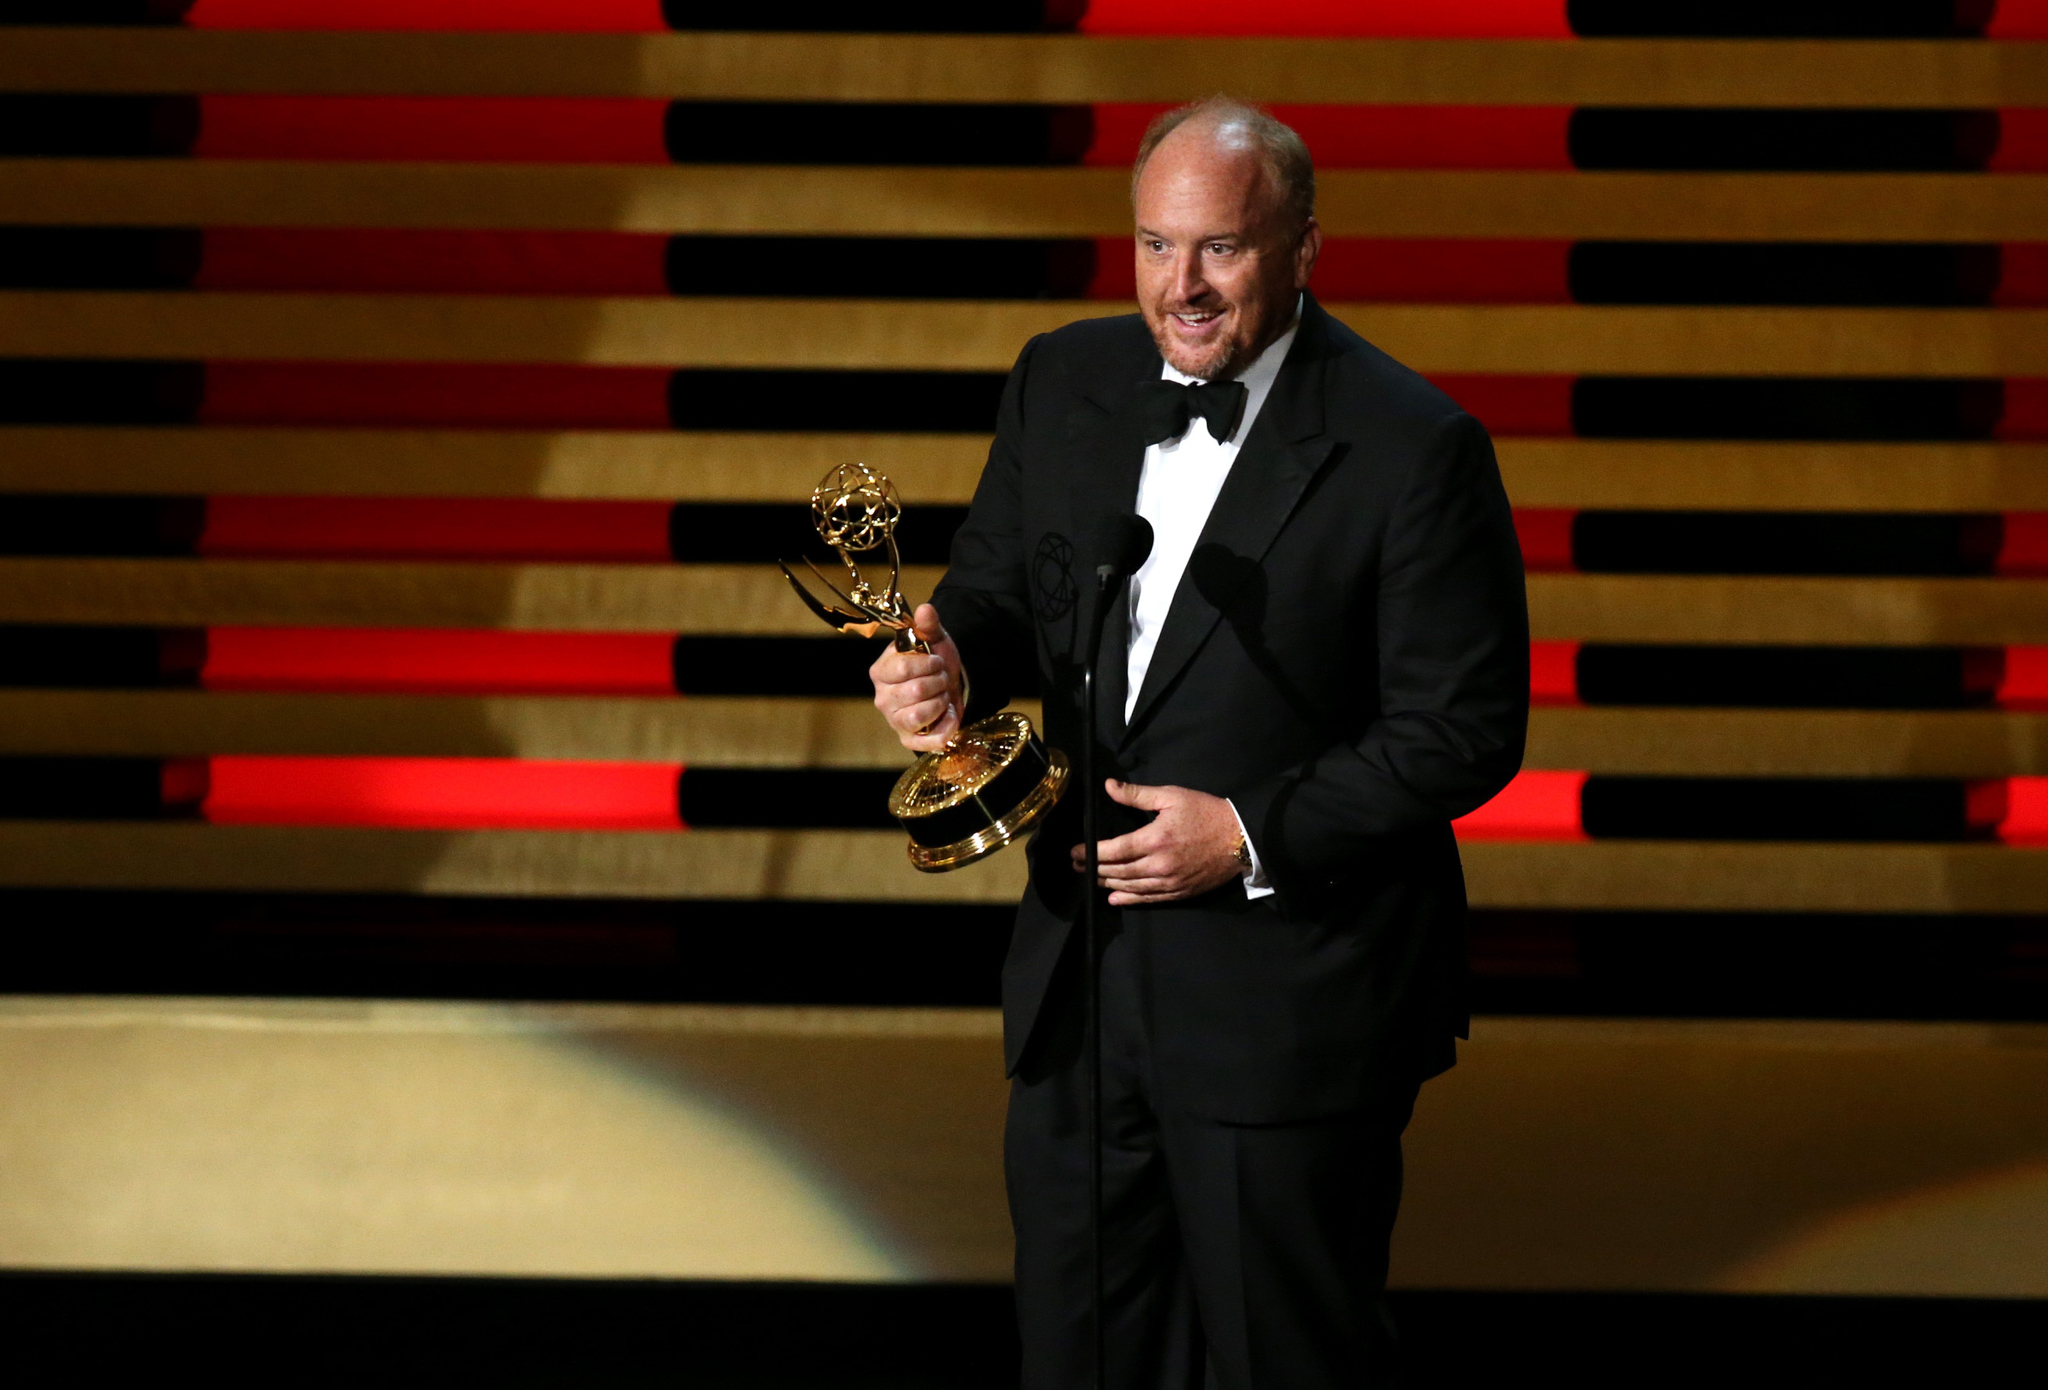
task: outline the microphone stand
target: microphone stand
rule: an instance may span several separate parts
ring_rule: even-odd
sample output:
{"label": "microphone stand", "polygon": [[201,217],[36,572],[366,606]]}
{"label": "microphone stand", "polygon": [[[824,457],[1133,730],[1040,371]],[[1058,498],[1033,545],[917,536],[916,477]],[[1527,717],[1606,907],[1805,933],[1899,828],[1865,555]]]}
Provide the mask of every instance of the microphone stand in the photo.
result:
{"label": "microphone stand", "polygon": [[1107,608],[1120,589],[1122,577],[1114,565],[1102,564],[1095,569],[1096,587],[1085,645],[1085,662],[1082,672],[1082,712],[1084,729],[1079,751],[1084,847],[1084,891],[1081,904],[1085,968],[1083,986],[1088,1079],[1087,1141],[1090,1200],[1092,1386],[1104,1390],[1106,1366],[1104,1303],[1102,1136],[1102,1068],[1098,861],[1100,780],[1096,766],[1097,720],[1096,667]]}

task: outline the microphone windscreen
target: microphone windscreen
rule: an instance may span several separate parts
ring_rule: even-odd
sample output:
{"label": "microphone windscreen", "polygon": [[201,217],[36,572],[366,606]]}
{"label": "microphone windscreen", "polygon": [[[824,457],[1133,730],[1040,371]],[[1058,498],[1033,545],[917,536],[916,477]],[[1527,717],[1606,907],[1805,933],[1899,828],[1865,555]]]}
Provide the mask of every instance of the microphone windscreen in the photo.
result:
{"label": "microphone windscreen", "polygon": [[1099,566],[1105,566],[1114,576],[1128,576],[1141,567],[1151,552],[1154,540],[1153,528],[1143,517],[1135,514],[1123,514],[1108,518],[1097,533],[1093,549]]}

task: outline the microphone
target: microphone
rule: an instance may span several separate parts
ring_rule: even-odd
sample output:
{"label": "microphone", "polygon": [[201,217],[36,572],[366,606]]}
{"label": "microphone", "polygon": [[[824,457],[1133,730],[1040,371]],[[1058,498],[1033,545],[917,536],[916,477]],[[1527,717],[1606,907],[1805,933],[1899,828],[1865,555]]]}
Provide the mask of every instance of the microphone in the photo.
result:
{"label": "microphone", "polygon": [[1098,558],[1097,575],[1099,581],[1109,581],[1134,574],[1148,558],[1154,542],[1153,528],[1145,518],[1135,513],[1110,517],[1097,529],[1092,548]]}
{"label": "microphone", "polygon": [[1095,571],[1096,589],[1085,634],[1084,654],[1088,667],[1092,668],[1099,651],[1103,622],[1110,604],[1121,590],[1122,582],[1143,566],[1154,544],[1154,529],[1146,519],[1133,513],[1110,516],[1091,534],[1089,549],[1097,559]]}

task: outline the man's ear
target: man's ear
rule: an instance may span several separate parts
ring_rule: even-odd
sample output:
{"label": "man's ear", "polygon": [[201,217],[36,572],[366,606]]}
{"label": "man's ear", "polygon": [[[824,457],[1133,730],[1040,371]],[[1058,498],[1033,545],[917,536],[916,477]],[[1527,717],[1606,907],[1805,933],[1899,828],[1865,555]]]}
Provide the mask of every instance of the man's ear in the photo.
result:
{"label": "man's ear", "polygon": [[1312,217],[1304,229],[1295,249],[1294,287],[1298,292],[1307,288],[1322,245],[1323,237],[1319,223]]}

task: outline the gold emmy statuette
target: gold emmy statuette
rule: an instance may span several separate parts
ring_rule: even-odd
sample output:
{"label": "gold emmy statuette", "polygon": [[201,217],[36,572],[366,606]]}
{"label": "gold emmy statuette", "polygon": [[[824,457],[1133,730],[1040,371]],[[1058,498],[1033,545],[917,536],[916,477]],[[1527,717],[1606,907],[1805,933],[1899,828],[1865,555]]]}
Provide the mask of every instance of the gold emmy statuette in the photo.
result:
{"label": "gold emmy statuette", "polygon": [[[1069,779],[1069,763],[1059,750],[1046,748],[1025,716],[1006,710],[961,729],[942,749],[920,756],[891,789],[887,808],[910,835],[909,856],[914,867],[924,872],[943,872],[978,861],[1020,838],[1057,802]],[[780,568],[813,614],[842,633],[872,638],[891,633],[897,651],[930,651],[913,629],[913,612],[900,591],[901,559],[894,536],[902,505],[891,481],[862,463],[835,467],[812,493],[811,508],[818,535],[840,556],[852,583],[843,589],[808,559],[803,564],[835,602],[820,602],[785,562]],[[889,571],[886,583],[871,584],[854,556],[886,549]]]}

